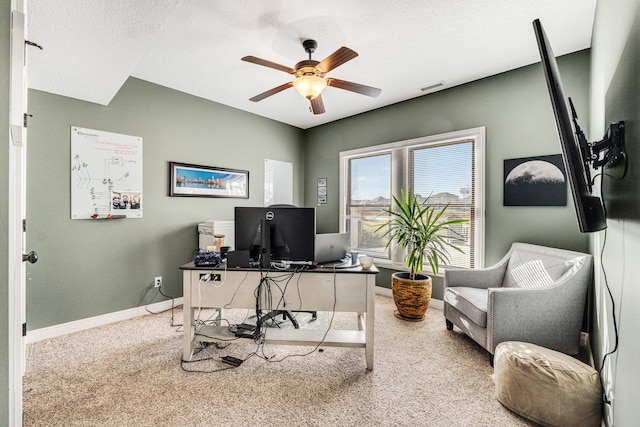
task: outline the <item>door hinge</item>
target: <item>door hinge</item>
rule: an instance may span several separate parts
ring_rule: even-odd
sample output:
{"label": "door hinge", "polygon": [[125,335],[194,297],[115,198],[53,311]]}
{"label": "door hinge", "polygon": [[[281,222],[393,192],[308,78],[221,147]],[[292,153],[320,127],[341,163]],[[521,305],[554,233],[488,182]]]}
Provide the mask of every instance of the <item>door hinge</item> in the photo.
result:
{"label": "door hinge", "polygon": [[24,323],[22,325],[22,335],[23,337],[27,335],[27,325],[28,324]]}
{"label": "door hinge", "polygon": [[26,232],[27,222],[26,218],[25,220],[24,218],[22,221],[22,232]]}
{"label": "door hinge", "polygon": [[24,113],[23,120],[23,127],[26,128],[27,128],[27,125],[28,117],[33,117],[33,115],[26,113]]}

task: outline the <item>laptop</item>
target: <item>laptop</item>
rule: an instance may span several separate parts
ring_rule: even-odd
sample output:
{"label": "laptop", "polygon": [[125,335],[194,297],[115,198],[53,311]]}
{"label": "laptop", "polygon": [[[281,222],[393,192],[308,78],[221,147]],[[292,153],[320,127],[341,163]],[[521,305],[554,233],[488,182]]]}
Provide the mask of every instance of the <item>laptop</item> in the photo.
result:
{"label": "laptop", "polygon": [[316,234],[315,239],[315,255],[314,260],[317,265],[337,264],[341,264],[346,256],[348,246],[349,236],[347,233],[326,233],[322,234]]}

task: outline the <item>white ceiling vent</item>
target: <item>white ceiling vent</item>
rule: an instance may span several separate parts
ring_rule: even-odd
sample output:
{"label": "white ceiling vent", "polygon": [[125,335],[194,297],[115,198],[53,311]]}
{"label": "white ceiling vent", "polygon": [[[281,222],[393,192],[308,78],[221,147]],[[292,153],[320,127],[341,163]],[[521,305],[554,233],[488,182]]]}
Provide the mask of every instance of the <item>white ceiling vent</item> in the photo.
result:
{"label": "white ceiling vent", "polygon": [[445,87],[445,83],[444,81],[440,81],[436,83],[422,88],[420,90],[425,93],[431,92],[443,87],[444,85]]}

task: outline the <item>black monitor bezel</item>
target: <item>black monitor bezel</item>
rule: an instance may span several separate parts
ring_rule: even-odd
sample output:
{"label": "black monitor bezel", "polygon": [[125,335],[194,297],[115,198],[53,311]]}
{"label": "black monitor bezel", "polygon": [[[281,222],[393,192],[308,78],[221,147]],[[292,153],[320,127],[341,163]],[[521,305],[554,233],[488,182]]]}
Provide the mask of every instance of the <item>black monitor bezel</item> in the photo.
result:
{"label": "black monitor bezel", "polygon": [[[267,249],[262,247],[261,240],[265,239],[265,233],[258,232],[258,227],[265,221],[269,224],[270,228],[268,235],[271,244],[266,258],[270,261],[290,261],[313,262],[315,254],[315,208],[297,207],[235,207],[234,217],[235,225],[235,250],[248,250],[254,262],[259,262],[259,253]],[[278,245],[282,242],[281,237],[288,245],[288,251],[284,250]],[[262,265],[264,269],[269,265]]]}

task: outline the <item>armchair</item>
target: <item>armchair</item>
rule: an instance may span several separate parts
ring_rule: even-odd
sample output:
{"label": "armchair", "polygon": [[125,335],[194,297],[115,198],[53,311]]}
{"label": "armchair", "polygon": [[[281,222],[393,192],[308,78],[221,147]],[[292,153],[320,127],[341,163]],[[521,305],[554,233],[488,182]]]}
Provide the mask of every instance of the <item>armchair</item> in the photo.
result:
{"label": "armchair", "polygon": [[491,363],[497,344],[506,341],[523,341],[572,355],[578,354],[587,290],[592,278],[593,257],[588,254],[522,243],[513,243],[507,254],[494,266],[482,269],[447,269],[444,273],[444,313],[447,329],[452,331],[454,324],[489,352]]}

